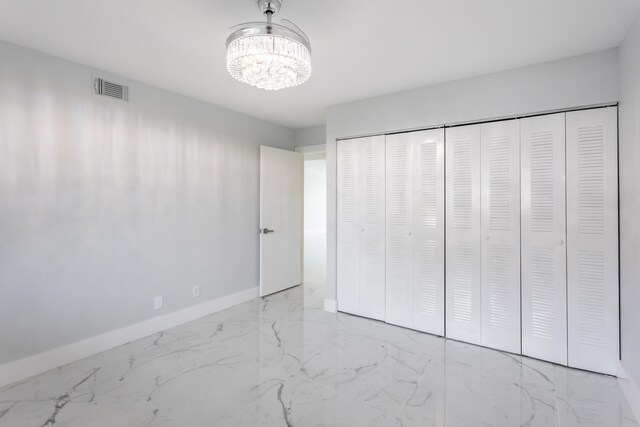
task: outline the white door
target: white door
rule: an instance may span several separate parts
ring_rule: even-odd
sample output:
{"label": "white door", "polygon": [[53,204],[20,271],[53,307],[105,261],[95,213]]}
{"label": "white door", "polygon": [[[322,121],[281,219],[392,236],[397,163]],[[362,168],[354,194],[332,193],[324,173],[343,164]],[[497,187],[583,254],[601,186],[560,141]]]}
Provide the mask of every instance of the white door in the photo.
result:
{"label": "white door", "polygon": [[413,201],[413,328],[440,336],[444,335],[444,274],[445,270],[444,243],[444,128],[414,133]]}
{"label": "white door", "polygon": [[386,278],[386,322],[444,336],[444,129],[388,135],[386,139],[386,196],[387,200],[386,229]]}
{"label": "white door", "polygon": [[380,320],[385,320],[385,212],[386,208],[385,189],[385,135],[361,138],[357,142],[359,153],[359,166],[360,184],[359,188],[360,200],[360,221],[361,228],[360,251],[360,271],[359,275],[360,287],[360,302],[359,315]]}
{"label": "white door", "polygon": [[339,141],[337,145],[337,280],[338,310],[380,320],[385,319],[385,136],[375,136]]}
{"label": "white door", "polygon": [[565,149],[565,113],[521,119],[521,258],[522,280],[522,354],[567,365],[566,268]]}
{"label": "white door", "polygon": [[615,375],[617,371],[619,345],[618,282],[618,216],[617,153],[617,109],[613,107],[566,113],[567,147],[567,237],[568,337],[568,361],[570,366]]}
{"label": "white door", "polygon": [[303,154],[264,146],[260,146],[260,295],[264,296],[301,284],[302,280],[303,250]]}
{"label": "white door", "polygon": [[413,328],[413,303],[414,299],[413,284],[413,192],[413,155],[414,133],[393,134],[386,137],[386,292],[386,322],[406,327]]}
{"label": "white door", "polygon": [[342,140],[337,143],[337,297],[340,311],[355,314],[359,314],[360,239],[361,235],[359,191],[360,182],[358,165],[359,161],[358,140]]}
{"label": "white door", "polygon": [[520,322],[520,148],[519,120],[506,121],[483,124],[481,131],[482,158],[481,171],[482,200],[481,217],[481,243],[482,247],[481,266],[481,281],[482,345],[515,353],[521,352]]}
{"label": "white door", "polygon": [[480,160],[480,125],[473,125],[446,129],[446,306],[446,336],[455,339],[477,344],[481,344],[480,260],[481,256],[480,233]]}

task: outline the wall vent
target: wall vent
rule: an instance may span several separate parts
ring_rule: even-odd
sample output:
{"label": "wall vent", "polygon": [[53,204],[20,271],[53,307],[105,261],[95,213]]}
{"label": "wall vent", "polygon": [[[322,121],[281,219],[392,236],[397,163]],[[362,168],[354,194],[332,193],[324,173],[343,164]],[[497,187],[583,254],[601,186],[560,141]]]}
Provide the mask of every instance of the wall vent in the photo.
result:
{"label": "wall vent", "polygon": [[125,85],[119,84],[105,80],[101,78],[96,77],[94,80],[94,91],[97,96],[101,96],[119,100],[126,102],[130,101],[129,100],[129,87]]}

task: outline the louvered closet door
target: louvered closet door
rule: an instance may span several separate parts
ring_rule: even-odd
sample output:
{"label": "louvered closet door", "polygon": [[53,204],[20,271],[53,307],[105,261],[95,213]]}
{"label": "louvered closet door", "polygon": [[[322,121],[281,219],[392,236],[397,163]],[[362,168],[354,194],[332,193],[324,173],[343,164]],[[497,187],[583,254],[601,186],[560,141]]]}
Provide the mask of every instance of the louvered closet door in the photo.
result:
{"label": "louvered closet door", "polygon": [[485,124],[481,128],[481,181],[482,185],[481,218],[481,277],[482,345],[515,353],[521,353],[520,320],[520,148],[519,121],[512,120]]}
{"label": "louvered closet door", "polygon": [[386,231],[386,322],[406,327],[413,328],[413,235],[413,153],[414,133],[405,133],[404,134],[388,135],[386,139],[386,194],[387,198]]}
{"label": "louvered closet door", "polygon": [[446,284],[446,336],[451,338],[481,345],[480,285],[480,159],[480,125],[451,128],[446,130]]}
{"label": "louvered closet door", "polygon": [[444,335],[444,272],[445,268],[444,245],[444,128],[414,133],[413,206],[413,328],[440,336]]}
{"label": "louvered closet door", "polygon": [[358,139],[360,170],[360,184],[359,188],[361,220],[360,259],[359,315],[380,320],[385,320],[385,173],[385,135]]}
{"label": "louvered closet door", "polygon": [[526,355],[562,364],[567,364],[566,276],[565,183],[565,113],[521,119],[521,219],[522,317],[522,353]]}
{"label": "louvered closet door", "polygon": [[360,181],[359,171],[360,153],[358,140],[345,140],[337,142],[337,297],[340,311],[356,314],[360,314],[359,294],[360,256],[360,241],[361,237],[359,189]]}
{"label": "louvered closet door", "polygon": [[569,366],[616,375],[617,370],[619,339],[618,324],[618,218],[617,155],[617,109],[613,107],[567,113],[567,214],[568,234],[567,238]]}

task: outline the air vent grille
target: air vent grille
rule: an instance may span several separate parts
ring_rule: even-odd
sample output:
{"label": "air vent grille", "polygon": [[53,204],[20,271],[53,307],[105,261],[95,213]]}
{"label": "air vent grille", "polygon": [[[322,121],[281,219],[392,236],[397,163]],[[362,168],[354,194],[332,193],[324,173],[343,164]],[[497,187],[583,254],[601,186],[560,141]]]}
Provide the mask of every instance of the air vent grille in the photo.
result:
{"label": "air vent grille", "polygon": [[95,95],[102,96],[127,102],[129,101],[129,87],[125,85],[115,83],[107,81],[101,78],[94,78],[94,85]]}

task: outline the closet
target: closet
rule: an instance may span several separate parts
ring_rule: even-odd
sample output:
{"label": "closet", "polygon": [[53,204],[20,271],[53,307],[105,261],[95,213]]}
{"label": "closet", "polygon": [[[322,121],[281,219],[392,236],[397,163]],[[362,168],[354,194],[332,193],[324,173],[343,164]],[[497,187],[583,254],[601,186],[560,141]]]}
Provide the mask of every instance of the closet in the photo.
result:
{"label": "closet", "polygon": [[480,227],[480,168],[481,162],[480,125],[455,127],[446,130],[446,308],[446,335],[451,338],[476,344],[481,344],[480,275],[480,258],[481,250]]}
{"label": "closet", "polygon": [[481,307],[482,345],[515,353],[520,353],[521,347],[520,324],[520,190],[520,160],[519,121],[513,120],[481,125]]}
{"label": "closet", "polygon": [[616,375],[618,365],[619,343],[619,324],[618,197],[617,108],[602,108],[566,113],[567,156],[566,169],[567,201],[567,233],[568,365],[574,367]]}
{"label": "closet", "polygon": [[385,319],[385,211],[386,207],[385,190],[385,136],[380,136],[341,141],[338,145],[337,152],[338,163],[337,168],[338,185],[337,198],[337,259],[338,299],[341,311],[380,320]]}
{"label": "closet", "polygon": [[567,365],[566,278],[566,258],[565,155],[565,113],[521,119],[522,209],[521,223],[522,227],[522,354]]}
{"label": "closet", "polygon": [[485,124],[449,128],[446,133],[447,157],[446,265],[447,319],[447,337],[516,353],[520,353],[520,276],[519,121],[512,120]]}
{"label": "closet", "polygon": [[386,322],[439,335],[444,335],[444,129],[426,131],[387,135],[386,140],[386,193],[387,199],[386,220]]}
{"label": "closet", "polygon": [[428,130],[345,140],[337,142],[338,224],[338,309],[429,333],[578,368],[615,375],[619,351],[617,107],[606,107]]}

